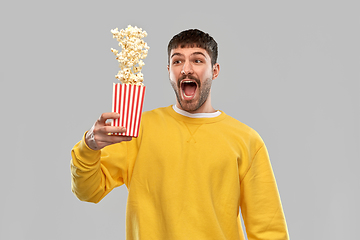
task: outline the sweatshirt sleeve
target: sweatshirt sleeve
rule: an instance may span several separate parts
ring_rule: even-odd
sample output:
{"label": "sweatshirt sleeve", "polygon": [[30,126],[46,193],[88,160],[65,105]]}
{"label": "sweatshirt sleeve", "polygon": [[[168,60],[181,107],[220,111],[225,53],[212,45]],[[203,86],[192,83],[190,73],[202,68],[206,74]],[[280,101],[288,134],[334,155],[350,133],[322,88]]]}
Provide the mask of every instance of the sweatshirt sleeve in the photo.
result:
{"label": "sweatshirt sleeve", "polygon": [[91,150],[86,144],[84,135],[81,141],[74,146],[71,152],[72,157],[70,166],[71,170],[71,184],[72,192],[82,201],[98,203],[103,198],[114,188],[128,182],[129,176],[128,177],[129,167],[127,153],[127,146],[125,142],[108,146],[100,150]]}
{"label": "sweatshirt sleeve", "polygon": [[266,147],[264,144],[255,152],[251,164],[247,172],[241,181],[241,194],[240,205],[248,238],[250,240],[260,239],[275,240],[287,240],[289,239],[287,227],[277,186]]}

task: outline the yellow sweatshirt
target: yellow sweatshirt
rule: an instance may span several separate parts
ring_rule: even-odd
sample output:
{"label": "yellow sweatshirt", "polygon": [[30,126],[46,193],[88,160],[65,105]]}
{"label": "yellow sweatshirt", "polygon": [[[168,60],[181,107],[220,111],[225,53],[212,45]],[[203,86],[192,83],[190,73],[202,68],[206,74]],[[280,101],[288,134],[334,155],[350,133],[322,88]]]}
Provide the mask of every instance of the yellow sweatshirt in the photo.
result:
{"label": "yellow sweatshirt", "polygon": [[81,201],[98,202],[115,187],[125,184],[129,190],[126,217],[126,240],[233,240],[244,239],[239,213],[240,206],[249,240],[254,239],[280,240],[288,239],[288,232],[275,180],[265,145],[259,135],[251,128],[222,112],[219,116],[212,118],[191,118],[179,114],[170,106],[143,113],[139,137],[129,142],[124,142],[106,147],[98,151],[91,150],[86,144],[84,139],[75,145],[72,151],[71,171],[72,175],[72,190]]}

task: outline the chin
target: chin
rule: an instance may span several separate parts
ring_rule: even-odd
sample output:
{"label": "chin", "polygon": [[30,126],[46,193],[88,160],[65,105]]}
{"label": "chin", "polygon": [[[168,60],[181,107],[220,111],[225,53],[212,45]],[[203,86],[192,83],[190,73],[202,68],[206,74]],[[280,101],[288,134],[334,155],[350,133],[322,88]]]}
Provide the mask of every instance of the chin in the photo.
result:
{"label": "chin", "polygon": [[189,112],[194,112],[198,110],[203,106],[204,102],[202,103],[199,102],[199,100],[194,100],[188,101],[182,100],[184,101],[179,102],[180,105],[183,110]]}

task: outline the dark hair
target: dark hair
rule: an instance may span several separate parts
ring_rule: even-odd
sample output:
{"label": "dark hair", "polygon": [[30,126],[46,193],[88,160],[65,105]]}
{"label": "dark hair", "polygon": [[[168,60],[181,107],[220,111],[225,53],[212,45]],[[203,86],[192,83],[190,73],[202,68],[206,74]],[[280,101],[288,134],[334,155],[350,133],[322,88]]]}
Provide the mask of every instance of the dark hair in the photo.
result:
{"label": "dark hair", "polygon": [[197,47],[205,49],[209,55],[211,59],[211,64],[214,65],[217,61],[218,53],[218,49],[216,41],[207,33],[202,32],[201,30],[195,29],[190,29],[181,32],[173,37],[170,41],[168,45],[168,62],[170,58],[170,54],[171,50],[180,47],[182,48],[187,47]]}

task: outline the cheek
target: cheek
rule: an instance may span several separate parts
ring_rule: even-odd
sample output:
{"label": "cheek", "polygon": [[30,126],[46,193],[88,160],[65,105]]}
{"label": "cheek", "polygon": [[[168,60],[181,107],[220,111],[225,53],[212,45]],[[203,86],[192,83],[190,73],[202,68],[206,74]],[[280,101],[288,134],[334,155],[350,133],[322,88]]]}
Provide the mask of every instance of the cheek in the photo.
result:
{"label": "cheek", "polygon": [[199,76],[201,76],[201,79],[205,80],[212,77],[212,72],[206,69],[207,70],[202,69],[202,71],[197,73],[199,73]]}
{"label": "cheek", "polygon": [[177,78],[176,69],[172,68],[169,69],[169,74],[170,80],[174,80],[174,82]]}
{"label": "cheek", "polygon": [[200,76],[207,78],[210,75],[212,75],[212,68],[208,66],[201,66],[201,67],[199,66],[198,68],[194,68],[194,72]]}
{"label": "cheek", "polygon": [[176,80],[176,79],[172,73],[170,73],[169,76],[169,78],[171,82],[175,82]]}

